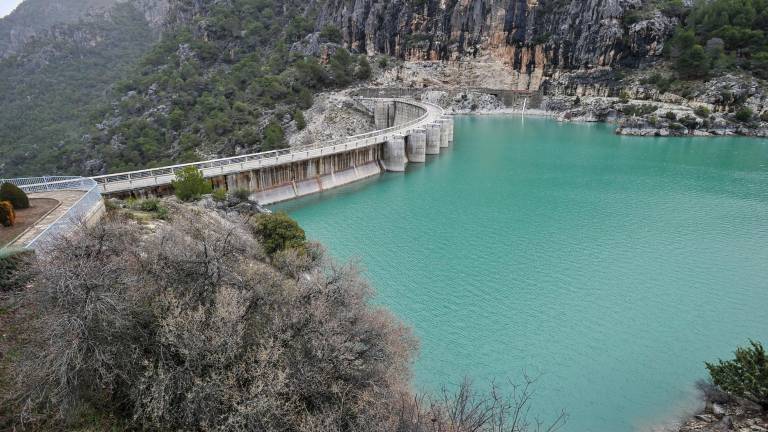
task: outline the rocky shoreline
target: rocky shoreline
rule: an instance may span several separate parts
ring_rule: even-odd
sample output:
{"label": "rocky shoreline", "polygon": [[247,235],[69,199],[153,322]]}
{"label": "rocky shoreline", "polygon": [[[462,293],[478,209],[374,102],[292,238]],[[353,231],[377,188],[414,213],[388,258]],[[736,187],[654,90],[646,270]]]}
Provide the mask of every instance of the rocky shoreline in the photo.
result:
{"label": "rocky shoreline", "polygon": [[735,136],[768,137],[768,116],[763,120],[757,117],[747,121],[739,121],[736,117],[737,113],[721,112],[713,112],[709,109],[669,103],[649,102],[645,100],[624,100],[614,97],[572,97],[566,96],[544,97],[543,108],[524,109],[520,107],[504,107],[499,100],[490,95],[468,92],[466,98],[446,101],[438,90],[424,95],[422,100],[439,104],[453,114],[515,114],[539,117],[549,117],[564,122],[603,122],[616,124],[616,133],[621,135],[644,136]]}
{"label": "rocky shoreline", "polygon": [[763,412],[760,408],[741,401],[731,400],[722,400],[714,401],[708,398],[705,409],[685,420],[679,428],[677,432],[768,432],[768,413]]}

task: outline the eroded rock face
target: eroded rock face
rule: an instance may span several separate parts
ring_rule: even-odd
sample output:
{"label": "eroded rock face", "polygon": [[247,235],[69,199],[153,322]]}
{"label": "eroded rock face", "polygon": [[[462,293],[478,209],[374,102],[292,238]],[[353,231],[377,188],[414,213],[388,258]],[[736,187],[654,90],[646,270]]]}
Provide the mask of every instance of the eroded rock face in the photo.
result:
{"label": "eroded rock face", "polygon": [[96,20],[109,16],[111,8],[120,3],[127,3],[131,4],[144,15],[150,27],[159,32],[167,15],[169,8],[169,0],[26,0],[12,13],[4,18],[0,19],[0,59],[16,54],[21,51],[24,46],[35,38],[56,37],[69,38],[67,34],[61,35],[69,30],[66,25],[76,23],[82,20]]}
{"label": "eroded rock face", "polygon": [[677,19],[666,16],[657,11],[652,19],[645,20],[632,24],[628,30],[629,49],[634,56],[641,58],[657,56],[661,56],[664,46],[664,41],[672,35],[679,23]]}
{"label": "eroded rock face", "polygon": [[621,21],[627,10],[644,7],[648,0],[402,0],[380,2],[369,0],[330,0],[319,8],[318,22],[320,26],[332,24],[342,31],[345,44],[351,49],[369,54],[382,53],[412,61],[435,60],[465,61],[481,58],[504,64],[513,88],[537,90],[545,80],[563,73],[612,67],[618,64],[635,64],[660,55],[664,41],[671,33],[677,23],[675,19],[658,14],[651,19],[639,22],[628,27]]}

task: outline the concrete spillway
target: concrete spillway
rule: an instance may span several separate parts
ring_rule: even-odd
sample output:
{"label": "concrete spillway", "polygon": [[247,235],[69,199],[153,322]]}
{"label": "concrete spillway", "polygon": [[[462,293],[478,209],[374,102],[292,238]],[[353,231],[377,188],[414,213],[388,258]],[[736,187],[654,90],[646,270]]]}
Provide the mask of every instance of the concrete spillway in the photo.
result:
{"label": "concrete spillway", "polygon": [[439,154],[441,145],[446,147],[452,140],[452,119],[444,117],[443,110],[432,104],[401,99],[362,99],[358,101],[372,113],[376,127],[375,131],[327,143],[201,162],[95,177],[103,195],[119,197],[135,196],[142,197],[173,194],[171,183],[177,171],[188,166],[196,166],[215,188],[231,190],[245,188],[252,192],[251,197],[263,204],[269,204],[318,192],[379,174],[382,170],[393,171],[404,171],[408,162],[425,163],[425,154]]}

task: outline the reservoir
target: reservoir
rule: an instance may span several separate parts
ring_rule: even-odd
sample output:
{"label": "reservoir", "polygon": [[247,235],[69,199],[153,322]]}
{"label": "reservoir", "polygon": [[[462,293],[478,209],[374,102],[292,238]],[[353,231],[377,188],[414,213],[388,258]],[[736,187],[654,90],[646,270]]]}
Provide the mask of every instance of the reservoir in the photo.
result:
{"label": "reservoir", "polygon": [[750,338],[768,343],[768,141],[748,138],[648,138],[615,136],[610,125],[560,123],[545,119],[493,116],[455,117],[454,145],[423,164],[410,164],[406,173],[393,173],[276,206],[295,217],[313,240],[321,241],[337,259],[357,259],[377,291],[375,302],[386,306],[415,330],[421,345],[414,367],[416,389],[433,391],[468,376],[482,389],[491,380],[518,379],[523,371],[538,376],[532,411],[548,419],[564,409],[571,415],[564,430],[575,432],[626,432],[647,430],[695,405],[694,381],[707,376],[703,363],[727,356]]}

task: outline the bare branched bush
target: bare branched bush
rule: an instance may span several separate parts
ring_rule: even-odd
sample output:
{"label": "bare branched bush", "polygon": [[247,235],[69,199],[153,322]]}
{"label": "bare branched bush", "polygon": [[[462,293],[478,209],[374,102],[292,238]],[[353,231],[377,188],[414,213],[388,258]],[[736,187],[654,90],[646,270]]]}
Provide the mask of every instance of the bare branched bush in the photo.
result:
{"label": "bare branched bush", "polygon": [[25,307],[32,309],[36,318],[25,326],[29,331],[29,342],[16,366],[17,392],[14,399],[19,405],[22,421],[34,420],[43,405],[57,418],[66,419],[83,400],[101,405],[104,388],[119,408],[122,404],[117,397],[124,392],[134,370],[133,362],[138,359],[145,334],[134,314],[136,310],[134,306],[138,300],[128,288],[135,284],[135,271],[136,257],[130,244],[137,239],[137,231],[126,224],[112,221],[89,228],[83,226],[75,235],[62,238],[49,249],[39,254],[33,266],[34,285],[26,291],[22,301]]}
{"label": "bare branched bush", "polygon": [[567,412],[561,411],[548,421],[531,416],[532,401],[534,394],[535,378],[524,374],[522,382],[507,381],[506,391],[492,382],[488,392],[479,392],[467,378],[453,390],[444,386],[438,396],[434,397],[403,395],[398,410],[398,432],[553,432],[562,428],[567,420]]}
{"label": "bare branched bush", "polygon": [[297,253],[287,251],[278,257],[278,268],[267,262],[262,247],[242,223],[224,220],[215,215],[181,207],[173,209],[174,219],[149,231],[127,221],[108,221],[91,228],[83,227],[42,253],[34,266],[33,286],[25,296],[26,307],[36,309],[38,318],[29,328],[32,341],[13,368],[19,378],[12,399],[27,422],[52,416],[62,422],[73,417],[83,406],[95,406],[149,429],[251,430],[349,430],[376,421],[388,421],[381,407],[407,387],[408,367],[416,344],[409,331],[385,311],[368,306],[371,290],[353,267],[336,265],[324,258],[320,247],[309,247]]}

